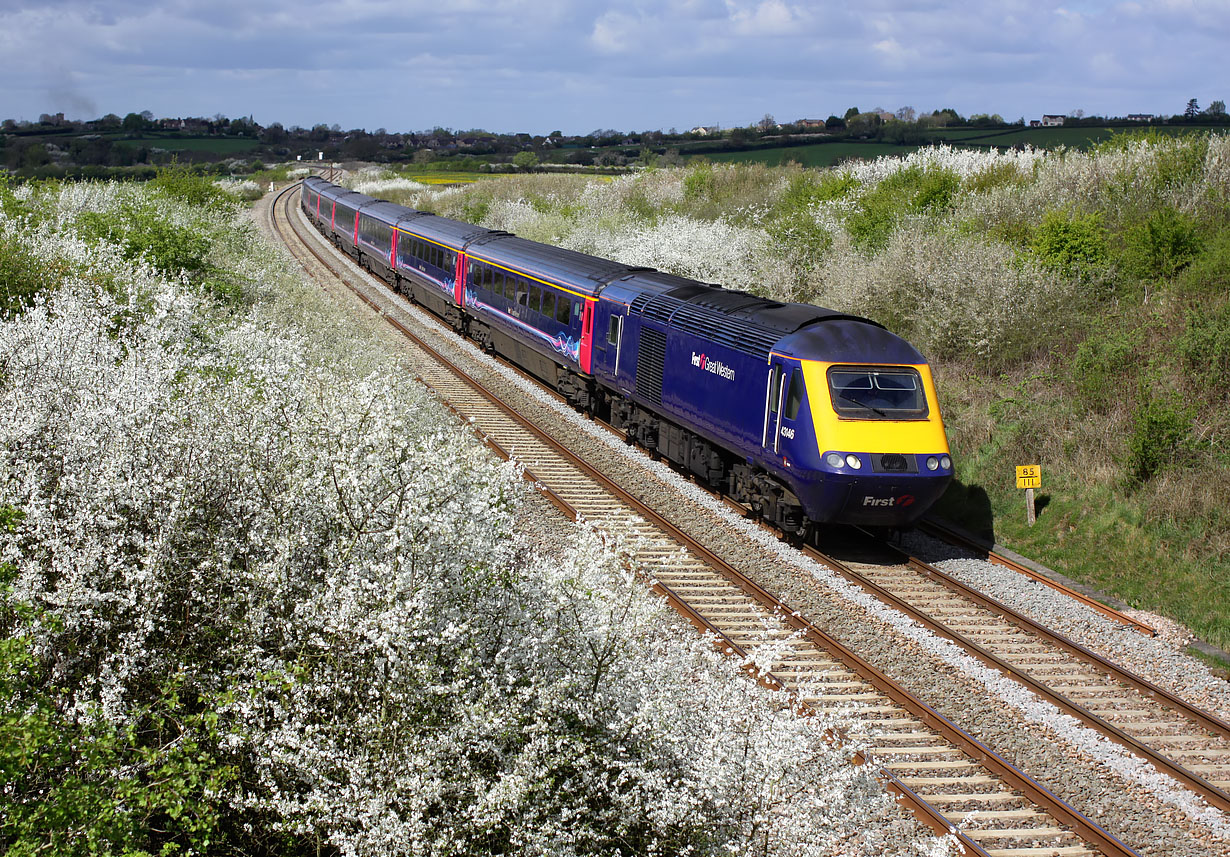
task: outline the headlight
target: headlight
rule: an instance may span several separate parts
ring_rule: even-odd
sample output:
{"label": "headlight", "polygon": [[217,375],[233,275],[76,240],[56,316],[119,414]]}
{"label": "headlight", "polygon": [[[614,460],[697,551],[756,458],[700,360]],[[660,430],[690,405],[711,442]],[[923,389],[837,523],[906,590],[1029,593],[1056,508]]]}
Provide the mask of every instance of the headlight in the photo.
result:
{"label": "headlight", "polygon": [[939,461],[935,456],[931,456],[927,458],[926,463],[927,469],[931,471],[935,471],[939,466]]}
{"label": "headlight", "polygon": [[847,454],[845,461],[849,467],[856,470],[861,468],[862,464],[861,460],[855,454]]}
{"label": "headlight", "polygon": [[941,457],[940,462],[941,467],[945,470],[950,470],[952,467],[952,462],[949,456],[946,455]]}
{"label": "headlight", "polygon": [[826,456],[826,462],[830,467],[839,468],[843,466],[844,460],[840,454],[836,452],[829,452]]}

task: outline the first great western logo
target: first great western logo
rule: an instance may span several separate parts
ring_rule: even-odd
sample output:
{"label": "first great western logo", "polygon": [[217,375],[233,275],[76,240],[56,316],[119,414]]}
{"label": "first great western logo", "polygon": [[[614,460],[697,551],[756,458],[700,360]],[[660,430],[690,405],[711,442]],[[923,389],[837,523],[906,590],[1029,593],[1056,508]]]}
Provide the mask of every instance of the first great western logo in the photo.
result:
{"label": "first great western logo", "polygon": [[691,361],[693,366],[705,371],[719,376],[729,381],[733,381],[735,377],[735,370],[720,361],[708,358],[705,354],[699,354],[693,352]]}

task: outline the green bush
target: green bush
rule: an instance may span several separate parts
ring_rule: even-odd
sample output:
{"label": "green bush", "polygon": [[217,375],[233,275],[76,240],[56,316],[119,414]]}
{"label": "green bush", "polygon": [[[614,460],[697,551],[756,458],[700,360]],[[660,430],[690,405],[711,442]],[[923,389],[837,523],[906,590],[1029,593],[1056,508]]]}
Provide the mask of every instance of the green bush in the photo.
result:
{"label": "green bush", "polygon": [[1138,362],[1143,338],[1139,331],[1117,328],[1089,335],[1077,348],[1070,365],[1072,383],[1092,410],[1105,411],[1131,397],[1133,368]]}
{"label": "green bush", "polygon": [[16,218],[27,212],[26,208],[13,192],[9,178],[5,174],[0,174],[0,211],[8,218]]}
{"label": "green bush", "polygon": [[1132,430],[1128,440],[1128,475],[1130,483],[1137,485],[1147,481],[1169,464],[1180,460],[1191,451],[1192,441],[1191,433],[1193,414],[1191,406],[1173,396],[1161,398],[1147,398],[1137,408],[1133,418]]}
{"label": "green bush", "polygon": [[960,178],[950,170],[934,167],[926,169],[915,166],[899,170],[862,195],[856,208],[847,218],[845,225],[856,246],[866,251],[882,250],[903,216],[910,214],[939,214],[947,211],[960,188]]}
{"label": "green bush", "polygon": [[1024,175],[1015,163],[1005,161],[993,165],[966,178],[963,184],[965,190],[975,194],[988,192],[996,188],[1004,186],[1021,186],[1027,183],[1028,177]]}
{"label": "green bush", "polygon": [[170,198],[196,206],[213,209],[233,210],[236,204],[233,197],[214,183],[212,179],[184,165],[174,163],[168,166],[160,168],[150,185]]}
{"label": "green bush", "polygon": [[145,256],[154,267],[163,273],[174,276],[183,271],[191,276],[205,271],[208,266],[206,258],[211,248],[209,239],[195,231],[168,223],[151,204],[131,204],[114,213],[86,212],[79,216],[77,223],[79,232],[86,240],[103,241],[119,246],[125,258],[134,259]]}
{"label": "green bush", "polygon": [[1195,258],[1201,250],[1202,241],[1196,222],[1192,218],[1164,205],[1151,213],[1145,222],[1127,231],[1125,253],[1130,269],[1139,276],[1146,278],[1172,278]]}
{"label": "green bush", "polygon": [[1045,213],[1032,239],[1031,248],[1041,262],[1051,267],[1065,269],[1085,267],[1100,267],[1106,264],[1109,256],[1107,237],[1099,212],[1082,215],[1052,210]]}
{"label": "green bush", "polygon": [[18,315],[33,303],[39,294],[48,288],[48,284],[56,279],[55,274],[37,261],[16,238],[0,235],[0,314],[7,318]]}
{"label": "green bush", "polygon": [[712,163],[705,160],[695,160],[689,166],[683,180],[683,190],[685,202],[694,203],[712,197],[716,188],[716,180]]}
{"label": "green bush", "polygon": [[1178,274],[1175,283],[1175,290],[1184,295],[1203,300],[1208,296],[1222,297],[1230,293],[1230,229],[1222,228],[1200,242],[1200,250]]}
{"label": "green bush", "polygon": [[1214,308],[1201,305],[1194,307],[1187,321],[1186,328],[1176,341],[1176,350],[1187,376],[1194,388],[1193,392],[1207,396],[1211,392],[1230,393],[1230,304],[1224,302],[1220,307]]}

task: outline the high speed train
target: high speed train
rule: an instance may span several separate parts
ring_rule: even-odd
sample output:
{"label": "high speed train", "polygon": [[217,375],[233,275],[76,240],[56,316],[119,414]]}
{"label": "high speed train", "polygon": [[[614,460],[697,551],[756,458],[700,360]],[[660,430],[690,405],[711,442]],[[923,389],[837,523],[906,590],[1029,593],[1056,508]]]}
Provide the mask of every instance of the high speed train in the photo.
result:
{"label": "high speed train", "polygon": [[563,249],[379,200],[312,177],[303,181],[300,206],[316,228],[368,270],[487,349],[524,368],[567,398],[573,406],[607,421],[632,441],[664,457],[745,506],[787,534],[805,536],[817,522],[905,528],[917,520],[944,491],[954,474],[929,363],[913,346],[873,321],[811,305],[775,302],[743,292]]}

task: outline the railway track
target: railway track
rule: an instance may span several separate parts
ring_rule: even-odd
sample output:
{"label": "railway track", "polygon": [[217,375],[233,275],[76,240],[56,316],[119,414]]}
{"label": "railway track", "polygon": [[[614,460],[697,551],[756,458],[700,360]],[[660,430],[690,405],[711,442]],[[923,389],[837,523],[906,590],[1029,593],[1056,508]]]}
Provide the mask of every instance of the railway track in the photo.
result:
{"label": "railway track", "polygon": [[1222,811],[1230,811],[1230,724],[1106,659],[1100,655],[983,594],[938,569],[866,534],[861,560],[841,560],[808,548],[810,554],[886,603],[906,613],[938,635],[950,639],[979,660],[1013,678],[1058,707],[1149,762]]}
{"label": "railway track", "polygon": [[[747,665],[768,659],[768,670],[749,667],[765,685],[784,688],[809,709],[855,714],[859,725],[854,735],[869,747],[861,761],[877,765],[883,780],[905,800],[919,817],[939,833],[954,829],[969,853],[1006,857],[1031,857],[1134,854],[1132,850],[991,749],[824,632],[566,448],[503,402],[462,367],[455,365],[415,331],[386,289],[371,282],[350,287],[406,336],[423,383],[433,389],[501,455],[515,458],[559,508],[572,518],[583,517],[600,530],[623,536],[633,547],[633,562],[653,575],[647,582],[697,627],[714,635],[715,644]],[[273,208],[274,226],[292,252],[310,266],[321,265],[354,279],[331,254],[316,251],[317,233],[300,224],[287,191],[282,195],[283,222]],[[307,231],[308,238],[296,247],[285,232],[285,223]]]}

